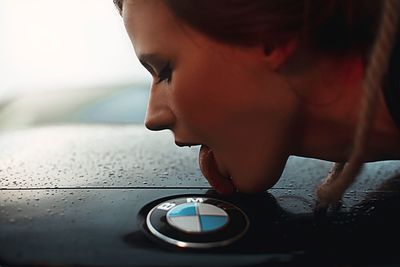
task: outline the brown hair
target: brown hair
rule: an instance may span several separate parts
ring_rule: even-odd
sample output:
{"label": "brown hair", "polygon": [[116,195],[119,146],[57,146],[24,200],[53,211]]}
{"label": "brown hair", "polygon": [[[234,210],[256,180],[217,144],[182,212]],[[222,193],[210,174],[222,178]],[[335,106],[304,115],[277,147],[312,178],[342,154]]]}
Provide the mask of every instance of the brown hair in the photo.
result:
{"label": "brown hair", "polygon": [[[382,3],[377,0],[216,0],[163,0],[166,5],[175,16],[186,24],[216,40],[237,45],[249,46],[258,44],[262,44],[268,49],[285,42],[294,37],[298,38],[314,49],[343,53],[347,51],[367,51],[374,37]],[[113,0],[121,13],[123,0]]]}

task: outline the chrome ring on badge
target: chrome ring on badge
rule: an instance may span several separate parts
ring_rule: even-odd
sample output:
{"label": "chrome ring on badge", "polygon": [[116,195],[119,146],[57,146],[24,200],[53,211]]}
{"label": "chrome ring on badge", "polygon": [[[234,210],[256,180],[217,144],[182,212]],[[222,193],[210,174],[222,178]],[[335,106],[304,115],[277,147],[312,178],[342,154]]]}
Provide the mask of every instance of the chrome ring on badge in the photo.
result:
{"label": "chrome ring on badge", "polygon": [[195,248],[208,248],[224,246],[228,245],[242,237],[249,227],[249,222],[248,218],[244,212],[233,204],[213,198],[195,196],[193,197],[181,197],[167,200],[157,205],[147,214],[146,223],[148,230],[155,236],[166,242],[180,247]]}

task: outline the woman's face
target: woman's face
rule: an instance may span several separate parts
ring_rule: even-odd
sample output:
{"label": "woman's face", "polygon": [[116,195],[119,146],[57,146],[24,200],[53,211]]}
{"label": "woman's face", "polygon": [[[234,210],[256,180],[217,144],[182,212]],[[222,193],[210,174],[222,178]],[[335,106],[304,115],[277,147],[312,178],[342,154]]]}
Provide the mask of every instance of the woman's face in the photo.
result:
{"label": "woman's face", "polygon": [[153,77],[145,124],[150,129],[155,130],[170,129],[174,134],[176,144],[180,146],[189,145],[202,145],[200,156],[200,165],[204,175],[215,189],[222,193],[228,193],[235,189],[244,192],[253,192],[262,191],[274,185],[280,176],[293,145],[291,135],[293,127],[294,115],[297,111],[296,99],[286,82],[285,78],[270,67],[261,47],[246,48],[219,43],[188,27],[174,17],[162,1],[156,0],[126,0],[123,9],[123,17],[127,31],[131,39],[137,56]]}

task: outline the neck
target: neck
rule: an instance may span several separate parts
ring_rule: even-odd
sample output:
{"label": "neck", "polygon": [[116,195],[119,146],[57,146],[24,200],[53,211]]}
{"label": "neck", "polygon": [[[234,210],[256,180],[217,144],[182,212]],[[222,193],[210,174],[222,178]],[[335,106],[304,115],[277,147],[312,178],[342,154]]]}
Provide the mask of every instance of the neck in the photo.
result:
{"label": "neck", "polygon": [[[301,137],[294,153],[299,156],[304,156],[339,162],[347,160],[351,152],[355,131],[358,121],[362,91],[362,84],[364,72],[364,65],[360,57],[349,57],[340,59],[330,58],[321,58],[315,61],[311,71],[298,77],[291,78],[291,83],[297,94],[301,103],[302,115],[298,120]],[[400,133],[394,124],[386,108],[382,93],[380,92],[369,144],[366,153],[365,160],[370,161],[388,159],[400,159]]]}

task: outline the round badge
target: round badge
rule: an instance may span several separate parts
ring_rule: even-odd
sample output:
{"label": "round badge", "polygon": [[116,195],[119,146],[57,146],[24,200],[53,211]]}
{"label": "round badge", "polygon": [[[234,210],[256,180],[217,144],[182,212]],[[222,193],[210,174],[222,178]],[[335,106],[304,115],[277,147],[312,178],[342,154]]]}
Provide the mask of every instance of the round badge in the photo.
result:
{"label": "round badge", "polygon": [[212,198],[195,196],[193,197],[183,197],[167,200],[157,205],[147,214],[146,221],[147,227],[152,234],[166,242],[180,247],[201,248],[207,248],[223,246],[230,244],[240,238],[247,230],[249,226],[249,221],[244,212],[232,204],[227,202]]}

